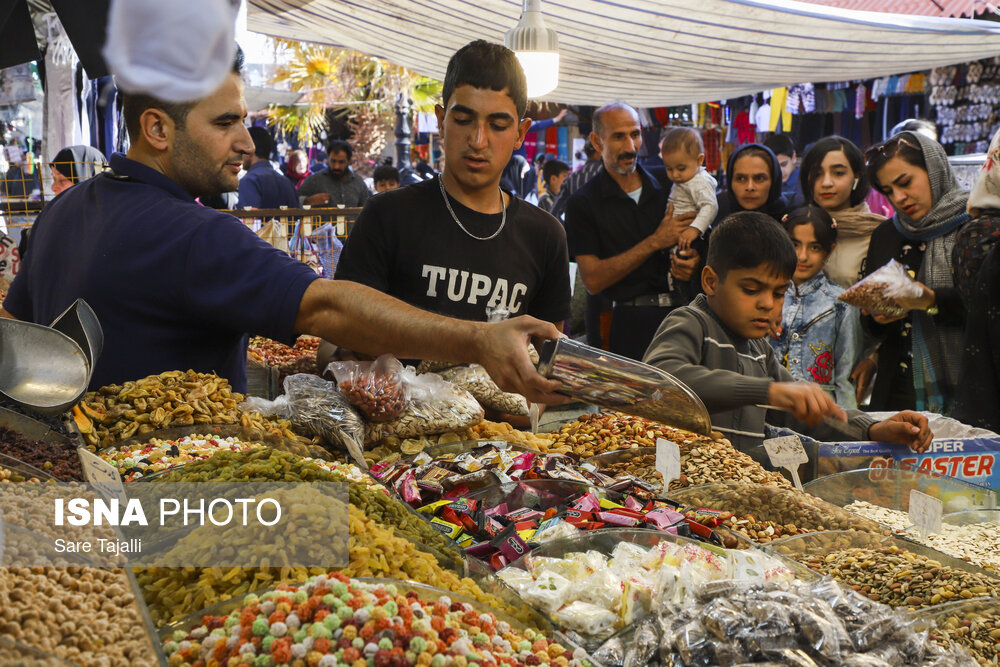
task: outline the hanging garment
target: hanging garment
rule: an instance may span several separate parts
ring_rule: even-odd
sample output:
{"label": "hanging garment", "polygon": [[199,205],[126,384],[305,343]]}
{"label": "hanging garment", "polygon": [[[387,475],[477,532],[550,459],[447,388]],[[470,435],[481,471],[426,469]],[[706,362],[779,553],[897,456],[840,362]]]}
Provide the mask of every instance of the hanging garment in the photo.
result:
{"label": "hanging garment", "polygon": [[861,119],[865,112],[867,91],[864,83],[860,83],[856,89],[855,108],[855,119]]}
{"label": "hanging garment", "polygon": [[[789,88],[786,110],[791,114],[796,115],[802,112],[807,113],[813,113],[816,109],[815,88],[812,83],[803,83],[794,85]],[[785,128],[786,133],[790,128]]]}
{"label": "hanging garment", "polygon": [[705,161],[705,169],[710,173],[715,173],[721,166],[721,134],[719,130],[713,128],[702,131],[702,139],[704,147]]}
{"label": "hanging garment", "polygon": [[736,128],[736,144],[752,144],[757,137],[757,126],[750,121],[750,113],[747,111],[742,111],[736,114],[736,120],[733,120],[733,127]]}
{"label": "hanging garment", "polygon": [[[55,155],[61,148],[72,145],[89,144],[89,134],[84,138],[78,111],[75,81],[76,69],[78,59],[67,35],[56,14],[52,13],[43,16],[47,34],[47,45],[45,57],[45,100],[43,112],[44,124],[43,161],[47,163],[52,161]],[[43,179],[48,180],[48,175],[43,172]]]}
{"label": "hanging garment", "polygon": [[756,131],[762,133],[767,131],[770,124],[771,112],[771,105],[766,103],[759,106],[759,107],[754,118],[754,123],[756,127]]}
{"label": "hanging garment", "polygon": [[788,88],[775,88],[771,94],[772,98],[771,100],[770,117],[768,127],[768,131],[775,132],[779,130],[779,122],[781,123],[780,128],[785,131],[791,130],[791,115],[787,110]]}

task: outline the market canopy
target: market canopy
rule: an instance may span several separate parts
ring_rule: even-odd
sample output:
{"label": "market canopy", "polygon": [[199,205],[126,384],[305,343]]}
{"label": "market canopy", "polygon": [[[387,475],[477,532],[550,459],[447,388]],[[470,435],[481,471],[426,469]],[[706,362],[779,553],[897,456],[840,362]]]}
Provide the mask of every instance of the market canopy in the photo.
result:
{"label": "market canopy", "polygon": [[[547,24],[559,33],[561,58],[559,87],[543,99],[562,103],[596,105],[617,99],[648,107],[724,99],[795,83],[855,80],[923,70],[1000,55],[1000,23],[846,10],[788,0],[755,1],[749,0],[543,0],[542,8]],[[338,45],[381,57],[427,76],[443,79],[450,56],[463,45],[477,37],[502,43],[504,32],[515,24],[521,11],[521,0],[249,0],[248,29],[273,36]]]}

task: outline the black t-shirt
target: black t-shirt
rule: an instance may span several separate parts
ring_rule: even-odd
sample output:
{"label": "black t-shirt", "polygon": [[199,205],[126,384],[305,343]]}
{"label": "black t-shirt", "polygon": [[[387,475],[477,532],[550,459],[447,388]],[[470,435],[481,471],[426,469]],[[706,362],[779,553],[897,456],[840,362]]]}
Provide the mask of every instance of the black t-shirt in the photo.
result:
{"label": "black t-shirt", "polygon": [[[565,219],[571,256],[594,255],[603,260],[624,253],[656,231],[665,214],[667,203],[667,191],[640,166],[638,170],[642,180],[642,190],[638,204],[615,182],[604,168],[568,200]],[[669,250],[661,250],[653,253],[635,270],[603,291],[602,295],[616,301],[628,300],[641,295],[667,293],[671,291]]]}
{"label": "black t-shirt", "polygon": [[[342,252],[334,277],[363,283],[417,307],[466,320],[486,320],[488,306],[505,305],[511,316],[525,314],[556,323],[569,317],[570,285],[565,233],[558,221],[547,213],[515,197],[509,201],[506,224],[497,237],[487,241],[474,240],[457,225],[445,205],[437,178],[373,196],[361,213]],[[487,238],[499,228],[502,214],[486,215],[467,208],[448,195],[452,209],[469,232]]]}

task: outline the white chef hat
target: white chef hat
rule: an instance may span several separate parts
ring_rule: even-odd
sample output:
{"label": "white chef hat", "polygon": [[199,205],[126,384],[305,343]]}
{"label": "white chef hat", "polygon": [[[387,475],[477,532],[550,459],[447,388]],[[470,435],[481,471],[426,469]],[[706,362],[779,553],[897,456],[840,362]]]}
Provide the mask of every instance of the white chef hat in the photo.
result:
{"label": "white chef hat", "polygon": [[238,0],[111,0],[104,56],[120,88],[127,93],[147,94],[166,102],[181,103],[202,99],[217,90],[231,70],[235,51],[234,37]]}

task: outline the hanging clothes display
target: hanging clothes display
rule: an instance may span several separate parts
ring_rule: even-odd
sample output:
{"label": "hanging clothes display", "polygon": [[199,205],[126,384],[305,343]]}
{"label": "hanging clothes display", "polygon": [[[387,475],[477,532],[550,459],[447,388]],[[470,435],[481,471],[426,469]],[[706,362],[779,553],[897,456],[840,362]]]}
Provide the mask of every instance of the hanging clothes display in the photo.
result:
{"label": "hanging clothes display", "polygon": [[[51,162],[58,151],[67,146],[90,143],[89,129],[85,137],[78,108],[77,88],[75,84],[76,70],[79,61],[63,27],[55,13],[50,13],[43,16],[47,37],[47,46],[45,56],[45,99],[43,113],[44,131],[43,162]],[[48,175],[43,171],[43,178],[48,179]]]}
{"label": "hanging clothes display", "polygon": [[[787,110],[788,89],[783,87],[774,89],[771,92],[770,116],[767,131],[772,132],[779,131],[779,121],[781,130],[788,131],[791,129],[791,115]],[[757,128],[761,130],[759,123]]]}

